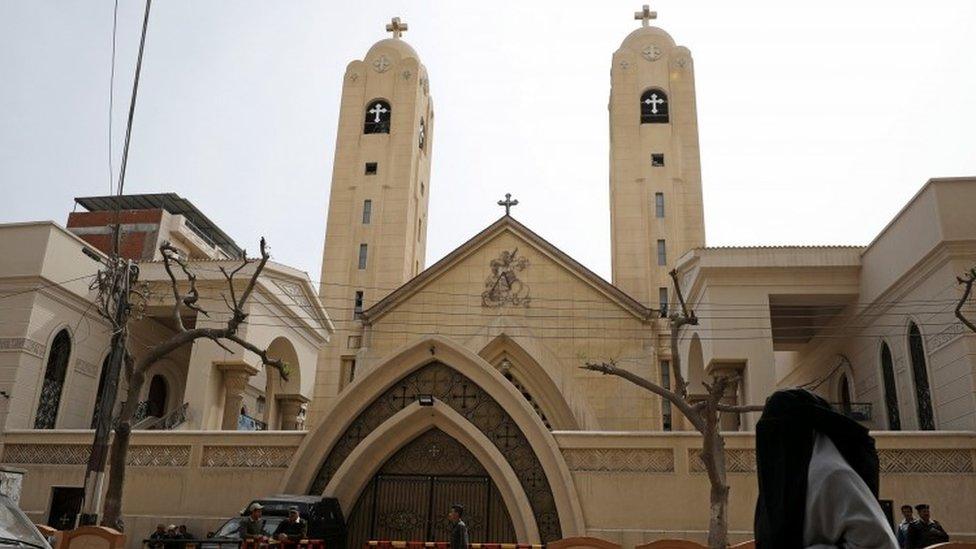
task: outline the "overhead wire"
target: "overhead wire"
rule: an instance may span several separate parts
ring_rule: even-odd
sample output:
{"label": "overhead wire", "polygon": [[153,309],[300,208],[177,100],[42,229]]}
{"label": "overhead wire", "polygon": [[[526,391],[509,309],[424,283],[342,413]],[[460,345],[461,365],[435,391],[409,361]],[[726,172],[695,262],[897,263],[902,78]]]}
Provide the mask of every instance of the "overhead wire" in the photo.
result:
{"label": "overhead wire", "polygon": [[108,122],[108,142],[109,194],[114,194],[115,178],[113,163],[113,147],[114,143],[113,134],[114,102],[114,86],[116,63],[117,37],[118,7],[118,0],[115,0],[114,4],[112,34],[111,63],[110,74],[109,97]]}

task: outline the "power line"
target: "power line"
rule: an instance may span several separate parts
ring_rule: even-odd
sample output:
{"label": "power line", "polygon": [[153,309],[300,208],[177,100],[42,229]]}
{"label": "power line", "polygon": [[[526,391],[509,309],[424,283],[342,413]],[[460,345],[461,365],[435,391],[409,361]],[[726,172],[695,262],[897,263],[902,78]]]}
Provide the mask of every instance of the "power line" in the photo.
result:
{"label": "power line", "polygon": [[115,0],[114,4],[112,34],[111,66],[110,75],[109,98],[108,123],[108,154],[109,176],[109,194],[114,194],[114,185],[113,148],[113,125],[114,103],[114,85],[116,61],[117,33],[118,7],[118,0]]}
{"label": "power line", "polygon": [[74,278],[59,282],[52,282],[36,287],[14,292],[12,293],[0,295],[0,300],[9,298],[58,286],[63,286],[69,283],[81,280],[87,278],[92,278],[96,276],[95,274],[90,274],[88,275],[84,275]]}
{"label": "power line", "polygon": [[[852,301],[835,304],[828,304],[824,306],[834,306],[842,308],[854,305],[866,305],[870,306],[887,304],[905,306],[910,306],[914,303],[955,303],[959,299],[946,299],[942,300],[921,299],[917,300],[883,300],[859,302]],[[692,304],[696,309],[701,305],[716,305],[708,310],[719,311],[724,309],[718,307],[729,307],[738,310],[750,309],[759,310],[769,310],[771,305],[756,303],[712,302],[699,302]],[[313,285],[343,288],[351,290],[377,290],[385,293],[384,298],[394,292],[397,288],[376,287],[344,283],[328,282],[317,282],[309,280]],[[533,298],[532,301],[563,302],[576,304],[585,303],[592,303],[607,304],[607,299],[549,298]],[[456,297],[468,297],[481,299],[482,293],[449,292],[424,289],[423,293],[427,295],[436,295]],[[789,309],[809,309],[807,305],[772,305],[778,308]],[[192,269],[196,271],[220,273],[220,269],[212,269],[204,268],[194,265]],[[803,284],[804,288],[820,286],[835,287],[831,284]],[[935,294],[938,295],[955,286],[954,281]],[[274,295],[291,295],[284,292],[268,292]],[[645,308],[654,309],[642,304]],[[326,299],[319,295],[320,300]]]}

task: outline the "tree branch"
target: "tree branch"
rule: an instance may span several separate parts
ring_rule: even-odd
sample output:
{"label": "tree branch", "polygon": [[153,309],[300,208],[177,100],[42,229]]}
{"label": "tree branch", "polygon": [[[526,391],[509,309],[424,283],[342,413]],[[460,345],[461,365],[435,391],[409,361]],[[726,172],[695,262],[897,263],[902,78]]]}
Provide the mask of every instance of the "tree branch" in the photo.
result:
{"label": "tree branch", "polygon": [[694,319],[693,323],[697,324],[697,319],[695,319],[693,312],[689,313],[679,282],[676,269],[672,269],[669,273],[669,275],[672,280],[682,310],[682,314],[684,317]]}
{"label": "tree branch", "polygon": [[764,409],[764,405],[727,405],[719,403],[715,406],[718,411],[730,413],[739,413],[762,412]]}
{"label": "tree branch", "polygon": [[972,268],[964,277],[957,277],[957,282],[964,285],[964,290],[963,294],[955,308],[955,316],[968,327],[971,331],[976,332],[976,326],[962,314],[962,308],[968,300],[971,293],[974,282],[976,282],[976,268]]}
{"label": "tree branch", "polygon": [[261,258],[249,282],[249,283],[241,297],[241,306],[247,300],[255,287],[259,276],[270,258],[265,238],[263,236],[260,241],[260,250]]}
{"label": "tree branch", "polygon": [[179,284],[172,267],[172,262],[180,262],[178,250],[171,246],[168,242],[164,242],[160,247],[160,251],[162,255],[164,268],[170,279],[171,288],[174,300],[173,305],[172,316],[178,332],[183,332],[185,329],[180,312],[180,307],[183,297],[179,292]]}
{"label": "tree branch", "polygon": [[685,399],[677,394],[653,382],[626,370],[619,368],[612,362],[592,363],[588,362],[580,368],[588,370],[600,372],[606,375],[612,375],[620,377],[652,392],[666,399],[679,409],[700,432],[704,427],[701,417]]}

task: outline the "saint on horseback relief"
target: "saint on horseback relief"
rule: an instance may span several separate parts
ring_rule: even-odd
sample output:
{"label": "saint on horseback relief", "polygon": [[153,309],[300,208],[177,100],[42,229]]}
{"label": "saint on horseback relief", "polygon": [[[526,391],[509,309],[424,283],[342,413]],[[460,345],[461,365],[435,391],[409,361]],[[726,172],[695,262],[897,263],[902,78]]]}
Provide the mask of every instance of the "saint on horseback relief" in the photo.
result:
{"label": "saint on horseback relief", "polygon": [[509,304],[515,306],[529,306],[529,287],[518,278],[518,273],[524,270],[529,264],[528,258],[517,256],[518,247],[511,251],[504,250],[499,257],[490,262],[491,275],[485,281],[485,289],[482,295],[482,304],[486,307],[499,307]]}

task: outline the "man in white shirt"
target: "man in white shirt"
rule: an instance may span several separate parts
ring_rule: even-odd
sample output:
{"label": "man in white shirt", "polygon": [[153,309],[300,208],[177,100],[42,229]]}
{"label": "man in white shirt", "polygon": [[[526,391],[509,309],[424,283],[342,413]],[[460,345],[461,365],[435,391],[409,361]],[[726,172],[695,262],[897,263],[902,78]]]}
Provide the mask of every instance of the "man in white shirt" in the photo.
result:
{"label": "man in white shirt", "polygon": [[897,540],[901,549],[907,548],[908,538],[907,538],[909,527],[915,520],[913,506],[905,504],[907,505],[902,505],[900,509],[903,515],[903,520],[899,525],[896,534]]}
{"label": "man in white shirt", "polygon": [[863,426],[831,409],[823,399],[805,390],[778,391],[769,398],[756,429],[757,467],[759,486],[755,527],[756,549],[898,549],[898,544],[877,500],[879,480],[879,463],[873,440]]}

